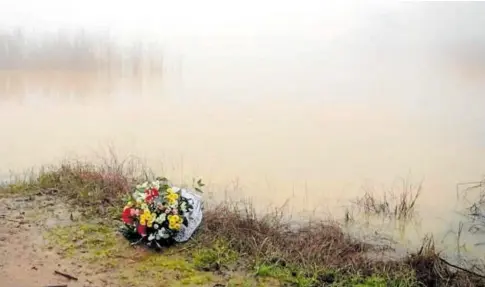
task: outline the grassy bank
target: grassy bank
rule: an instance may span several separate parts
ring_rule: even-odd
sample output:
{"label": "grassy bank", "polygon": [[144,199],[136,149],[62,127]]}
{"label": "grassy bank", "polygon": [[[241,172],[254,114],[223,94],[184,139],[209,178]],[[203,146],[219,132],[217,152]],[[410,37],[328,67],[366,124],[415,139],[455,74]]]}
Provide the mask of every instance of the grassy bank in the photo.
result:
{"label": "grassy bank", "polygon": [[[294,226],[283,220],[283,216],[277,211],[263,215],[257,214],[250,203],[236,202],[226,202],[206,208],[202,226],[193,239],[188,242],[165,250],[160,254],[141,248],[132,248],[126,240],[117,233],[122,206],[122,197],[130,191],[133,184],[139,180],[145,180],[146,173],[136,173],[122,165],[98,166],[79,163],[70,163],[57,167],[43,170],[37,174],[3,185],[0,189],[0,198],[28,198],[46,196],[58,199],[68,207],[71,213],[70,223],[52,227],[45,230],[48,247],[65,257],[84,262],[99,270],[114,275],[119,286],[291,286],[485,286],[482,278],[458,269],[453,269],[441,259],[431,238],[424,239],[422,248],[398,261],[377,259],[369,255],[378,252],[376,247],[347,236],[335,221],[311,221]],[[403,197],[406,202],[394,208],[384,207],[367,193],[363,199],[374,209],[390,214],[407,216],[411,213],[406,206],[414,208],[418,195],[411,198]]]}

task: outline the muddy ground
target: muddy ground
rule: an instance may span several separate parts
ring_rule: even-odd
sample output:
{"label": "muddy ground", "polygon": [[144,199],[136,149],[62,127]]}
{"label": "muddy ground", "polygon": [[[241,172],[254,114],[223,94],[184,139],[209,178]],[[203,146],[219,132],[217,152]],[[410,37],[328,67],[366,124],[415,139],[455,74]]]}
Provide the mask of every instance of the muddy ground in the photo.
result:
{"label": "muddy ground", "polygon": [[0,198],[0,279],[0,287],[69,287],[142,286],[146,287],[193,286],[280,286],[279,281],[271,278],[255,278],[250,273],[231,270],[213,272],[197,268],[191,255],[196,252],[185,245],[175,246],[158,253],[139,246],[133,246],[116,231],[116,224],[111,220],[91,219],[77,211],[75,206],[65,204],[60,196],[41,194],[37,196]]}
{"label": "muddy ground", "polygon": [[[95,286],[115,286],[109,272],[93,269],[93,265],[88,266],[77,260],[67,259],[54,249],[49,247],[45,238],[45,233],[50,227],[67,224],[77,215],[68,211],[67,207],[54,197],[43,194],[43,196],[0,199],[0,267],[0,287],[25,287],[58,286],[80,287]],[[76,279],[69,279],[62,275],[55,273],[57,272],[72,275]]]}

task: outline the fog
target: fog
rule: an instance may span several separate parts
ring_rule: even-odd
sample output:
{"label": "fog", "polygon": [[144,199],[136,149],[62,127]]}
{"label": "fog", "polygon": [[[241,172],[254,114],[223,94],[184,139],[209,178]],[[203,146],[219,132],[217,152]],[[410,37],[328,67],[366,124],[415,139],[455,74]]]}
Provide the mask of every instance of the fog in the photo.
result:
{"label": "fog", "polygon": [[339,215],[350,200],[362,194],[361,185],[389,186],[396,178],[409,176],[416,181],[424,180],[424,191],[420,207],[428,212],[422,229],[445,233],[449,222],[456,220],[450,212],[455,205],[457,183],[481,178],[485,169],[484,93],[485,83],[485,2],[446,2],[270,1],[244,1],[239,3],[223,1],[15,1],[2,0],[0,7],[0,29],[4,36],[0,46],[0,118],[2,134],[0,174],[7,177],[10,172],[56,162],[70,156],[92,159],[111,144],[121,157],[133,155],[143,158],[151,168],[180,182],[190,181],[193,176],[204,176],[208,182],[208,195],[250,197],[260,206],[280,205],[290,198],[293,211],[312,210]]}

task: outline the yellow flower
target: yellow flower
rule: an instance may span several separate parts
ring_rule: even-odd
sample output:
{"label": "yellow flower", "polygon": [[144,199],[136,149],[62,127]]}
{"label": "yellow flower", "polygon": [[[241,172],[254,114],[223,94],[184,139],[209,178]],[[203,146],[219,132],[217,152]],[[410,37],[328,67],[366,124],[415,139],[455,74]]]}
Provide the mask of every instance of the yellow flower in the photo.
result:
{"label": "yellow flower", "polygon": [[146,225],[146,217],[144,215],[140,215],[140,225]]}
{"label": "yellow flower", "polygon": [[149,227],[151,227],[156,217],[156,215],[155,214],[151,214],[149,210],[147,209],[145,209],[141,215],[140,213],[140,224],[142,225],[146,225]]}
{"label": "yellow flower", "polygon": [[176,201],[179,197],[180,196],[176,193],[170,192],[172,193],[167,193],[167,195],[165,197],[166,200],[171,204],[175,203]]}
{"label": "yellow flower", "polygon": [[168,205],[172,206],[176,204],[177,203],[176,200],[167,200]]}
{"label": "yellow flower", "polygon": [[172,188],[168,188],[166,191],[167,196],[168,195],[172,195],[177,194],[178,195]]}
{"label": "yellow flower", "polygon": [[181,217],[178,215],[169,215],[168,218],[169,222],[177,222],[181,221]]}
{"label": "yellow flower", "polygon": [[173,230],[179,230],[181,228],[181,224],[177,223],[173,223],[175,224],[169,224],[169,228]]}
{"label": "yellow flower", "polygon": [[147,227],[150,227],[151,228],[156,218],[156,214],[154,213],[150,214],[150,215],[147,220]]}
{"label": "yellow flower", "polygon": [[168,215],[169,227],[169,228],[175,230],[179,230],[181,227],[181,223],[182,225],[183,219],[178,215],[170,215],[169,217]]}

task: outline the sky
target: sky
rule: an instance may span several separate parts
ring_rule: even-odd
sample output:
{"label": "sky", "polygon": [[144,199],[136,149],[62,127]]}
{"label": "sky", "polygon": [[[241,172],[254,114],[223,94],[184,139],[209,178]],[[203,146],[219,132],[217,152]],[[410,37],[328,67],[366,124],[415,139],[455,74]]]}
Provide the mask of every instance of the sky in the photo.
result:
{"label": "sky", "polygon": [[0,18],[2,23],[7,23],[11,25],[38,26],[55,28],[61,25],[66,26],[81,26],[89,28],[104,28],[108,27],[114,31],[126,34],[142,32],[170,36],[227,36],[295,34],[302,33],[315,35],[316,29],[325,26],[331,26],[334,31],[327,31],[331,33],[337,33],[346,29],[358,22],[363,15],[377,9],[393,6],[386,2],[369,1],[365,2],[349,1],[320,1],[316,0],[298,1],[263,1],[249,0],[236,2],[216,0],[196,1],[98,1],[91,0],[75,1],[43,0],[45,1],[25,0],[11,1],[1,0]]}

